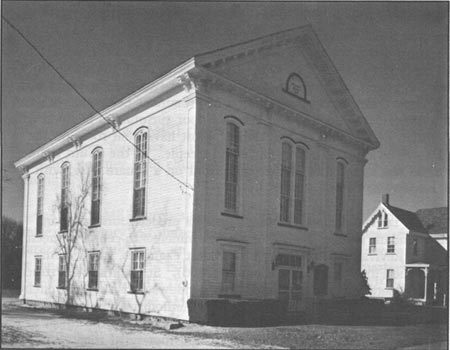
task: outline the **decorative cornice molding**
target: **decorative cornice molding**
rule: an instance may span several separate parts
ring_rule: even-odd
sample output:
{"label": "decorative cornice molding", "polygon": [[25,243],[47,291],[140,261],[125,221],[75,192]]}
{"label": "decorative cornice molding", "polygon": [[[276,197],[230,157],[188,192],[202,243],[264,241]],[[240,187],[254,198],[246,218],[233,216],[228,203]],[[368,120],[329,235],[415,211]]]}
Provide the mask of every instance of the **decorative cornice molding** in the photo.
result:
{"label": "decorative cornice molding", "polygon": [[49,163],[52,163],[54,160],[54,154],[51,152],[44,152],[43,151],[42,156],[46,158]]}
{"label": "decorative cornice molding", "polygon": [[82,142],[81,142],[80,138],[74,136],[70,136],[69,139],[72,144],[77,150],[81,148],[81,146]]}

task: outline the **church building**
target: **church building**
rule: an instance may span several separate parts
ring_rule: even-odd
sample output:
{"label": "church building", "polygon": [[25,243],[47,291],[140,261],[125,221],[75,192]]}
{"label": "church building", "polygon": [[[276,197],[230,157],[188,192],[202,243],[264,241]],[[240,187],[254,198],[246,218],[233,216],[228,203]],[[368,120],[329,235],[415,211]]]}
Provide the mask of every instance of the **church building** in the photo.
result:
{"label": "church building", "polygon": [[361,234],[364,169],[368,152],[380,147],[377,139],[311,26],[307,25],[269,35],[192,57],[163,76],[72,128],[16,162],[24,173],[24,226],[22,288],[20,298],[26,301],[76,305],[91,308],[169,317],[185,320],[189,319],[187,299],[204,298],[279,299],[286,303],[290,311],[300,311],[316,299],[357,297],[360,278]]}

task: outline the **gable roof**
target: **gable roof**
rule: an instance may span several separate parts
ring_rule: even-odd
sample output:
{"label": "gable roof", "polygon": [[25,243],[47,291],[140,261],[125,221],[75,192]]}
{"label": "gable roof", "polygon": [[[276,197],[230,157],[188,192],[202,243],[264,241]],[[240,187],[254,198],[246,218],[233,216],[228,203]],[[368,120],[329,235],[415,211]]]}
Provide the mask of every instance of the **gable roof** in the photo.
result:
{"label": "gable roof", "polygon": [[310,24],[282,31],[208,52],[195,56],[195,62],[202,67],[220,74],[216,68],[221,67],[231,62],[247,59],[255,55],[266,53],[275,50],[279,50],[284,46],[295,46],[299,47],[309,65],[314,68],[321,83],[340,116],[344,121],[355,137],[363,141],[368,145],[369,149],[374,149],[378,148],[380,144],[378,140],[349,91],[342,78],[324,48]]}
{"label": "gable roof", "polygon": [[426,229],[423,225],[416,213],[396,207],[386,204],[384,204],[389,211],[407,228],[411,231],[423,233],[427,233]]}
{"label": "gable roof", "polygon": [[448,207],[438,207],[436,208],[421,209],[416,212],[416,214],[428,233],[432,234],[437,233],[448,233]]}

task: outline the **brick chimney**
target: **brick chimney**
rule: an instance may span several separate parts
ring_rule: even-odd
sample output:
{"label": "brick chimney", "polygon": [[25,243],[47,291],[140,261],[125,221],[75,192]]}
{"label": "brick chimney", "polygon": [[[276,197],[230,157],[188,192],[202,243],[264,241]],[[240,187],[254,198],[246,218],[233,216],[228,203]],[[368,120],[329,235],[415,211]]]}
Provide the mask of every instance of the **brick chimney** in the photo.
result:
{"label": "brick chimney", "polygon": [[385,193],[387,194],[383,194],[382,197],[382,203],[386,205],[389,205],[389,194]]}

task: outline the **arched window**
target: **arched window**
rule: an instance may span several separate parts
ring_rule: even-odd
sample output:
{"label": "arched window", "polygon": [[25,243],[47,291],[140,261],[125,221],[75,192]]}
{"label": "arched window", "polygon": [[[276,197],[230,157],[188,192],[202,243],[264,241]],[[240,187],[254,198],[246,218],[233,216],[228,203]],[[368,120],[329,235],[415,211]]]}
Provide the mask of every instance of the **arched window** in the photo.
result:
{"label": "arched window", "polygon": [[140,218],[145,217],[145,207],[146,199],[145,197],[146,193],[147,164],[146,160],[147,154],[147,129],[140,129],[135,135],[135,150],[134,173],[133,207],[133,218]]}
{"label": "arched window", "polygon": [[43,228],[43,211],[44,189],[44,175],[40,174],[37,179],[38,179],[37,188],[37,215],[36,232],[36,236],[42,236]]}
{"label": "arched window", "polygon": [[290,223],[292,222],[297,225],[303,225],[305,220],[305,207],[305,192],[306,170],[306,152],[305,148],[297,143],[295,147],[288,141],[283,141],[282,146],[281,177],[280,204],[280,222]]}
{"label": "arched window", "polygon": [[378,228],[387,228],[388,226],[388,217],[387,213],[384,210],[379,212],[378,221]]}
{"label": "arched window", "polygon": [[100,216],[101,192],[102,186],[101,182],[102,170],[102,155],[103,153],[101,148],[97,148],[92,154],[92,165],[91,194],[91,226],[100,224]]}
{"label": "arched window", "polygon": [[68,229],[68,223],[69,201],[69,196],[70,174],[70,164],[66,162],[62,165],[61,170],[61,192],[60,215],[60,231],[65,233]]}
{"label": "arched window", "polygon": [[344,216],[345,208],[345,164],[342,160],[338,160],[337,164],[336,173],[336,211],[335,226],[336,232],[343,232],[344,226],[345,214]]}
{"label": "arched window", "polygon": [[237,201],[238,203],[238,188],[239,166],[239,156],[240,140],[239,127],[235,123],[227,122],[226,127],[226,155],[225,178],[225,209],[232,212],[237,212],[238,208]]}

